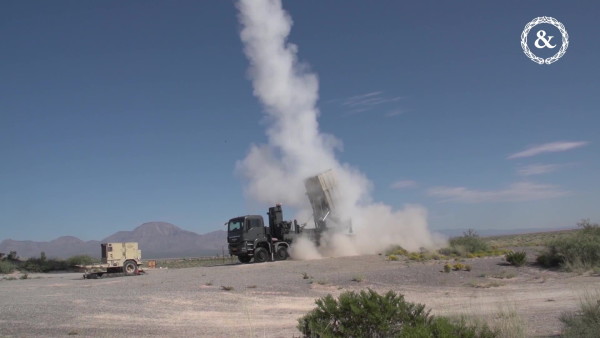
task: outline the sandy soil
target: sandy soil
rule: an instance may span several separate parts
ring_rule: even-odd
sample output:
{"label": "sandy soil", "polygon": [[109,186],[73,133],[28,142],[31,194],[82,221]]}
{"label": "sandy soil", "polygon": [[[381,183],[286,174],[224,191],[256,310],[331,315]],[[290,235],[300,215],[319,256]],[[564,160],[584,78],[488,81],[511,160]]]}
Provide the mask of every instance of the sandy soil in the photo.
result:
{"label": "sandy soil", "polygon": [[[314,307],[314,300],[329,293],[336,295],[344,291],[371,288],[380,292],[391,290],[404,294],[407,300],[426,304],[432,313],[452,316],[471,315],[502,325],[522,322],[526,336],[552,336],[561,332],[560,313],[577,309],[580,297],[586,292],[600,288],[600,277],[542,270],[532,265],[520,268],[505,265],[501,257],[470,259],[464,262],[472,267],[471,271],[441,272],[446,261],[419,263],[404,261],[387,261],[384,256],[369,256],[334,258],[309,261],[291,261],[168,270],[151,270],[143,276],[83,280],[80,274],[69,273],[31,275],[31,280],[0,280],[0,336],[56,336],[69,335],[92,336],[148,336],[263,337],[298,337],[297,319]],[[229,291],[223,290],[223,286],[233,288]],[[516,319],[510,317],[516,313]]]}

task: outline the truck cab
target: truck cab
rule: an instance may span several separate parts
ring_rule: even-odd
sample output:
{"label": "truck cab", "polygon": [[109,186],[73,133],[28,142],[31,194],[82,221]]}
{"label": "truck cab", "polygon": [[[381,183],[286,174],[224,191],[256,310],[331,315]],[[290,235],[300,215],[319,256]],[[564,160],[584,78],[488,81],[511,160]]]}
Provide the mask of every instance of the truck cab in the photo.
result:
{"label": "truck cab", "polygon": [[288,258],[288,249],[293,237],[290,232],[299,232],[299,228],[296,222],[283,221],[281,206],[277,205],[274,207],[269,208],[269,227],[265,226],[263,217],[259,215],[249,215],[232,218],[226,223],[228,228],[227,240],[230,255],[234,255],[238,257],[239,261],[243,263],[248,263],[253,259],[255,263],[261,263],[270,260],[284,260]]}

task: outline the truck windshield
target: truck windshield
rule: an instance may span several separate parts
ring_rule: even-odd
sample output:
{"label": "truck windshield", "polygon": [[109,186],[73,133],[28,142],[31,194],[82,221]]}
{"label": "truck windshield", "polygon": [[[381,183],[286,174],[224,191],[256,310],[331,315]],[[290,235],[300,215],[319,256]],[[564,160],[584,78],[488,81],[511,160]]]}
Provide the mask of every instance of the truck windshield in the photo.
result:
{"label": "truck windshield", "polygon": [[244,223],[244,219],[242,218],[238,218],[240,219],[233,219],[229,221],[228,227],[228,231],[231,232],[237,232],[241,231],[242,228]]}

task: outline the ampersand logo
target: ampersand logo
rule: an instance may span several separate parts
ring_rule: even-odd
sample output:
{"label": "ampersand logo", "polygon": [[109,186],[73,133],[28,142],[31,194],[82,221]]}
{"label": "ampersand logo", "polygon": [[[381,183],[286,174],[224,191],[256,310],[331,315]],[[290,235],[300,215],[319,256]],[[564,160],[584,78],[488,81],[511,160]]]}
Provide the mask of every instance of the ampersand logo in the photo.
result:
{"label": "ampersand logo", "polygon": [[[547,48],[545,47],[552,48],[552,49],[556,47],[556,45],[550,45],[550,40],[554,37],[550,35],[548,39],[545,38],[546,34],[545,30],[539,30],[537,33],[538,40],[537,38],[534,44],[538,48]],[[540,41],[544,42],[542,43],[544,44],[540,44]]]}
{"label": "ampersand logo", "polygon": [[[555,62],[565,54],[569,44],[568,34],[563,24],[551,17],[537,17],[526,25],[521,36],[521,45],[525,54],[533,61],[539,64],[551,64]],[[534,54],[530,49],[527,42],[529,33],[533,28],[540,24],[549,24],[557,28],[560,32],[562,39],[562,44],[557,53],[552,56],[545,59]],[[549,49],[554,49],[559,44],[552,44],[551,42],[554,36],[547,35],[545,30],[539,29],[536,34],[537,39],[535,40],[534,45],[537,49],[541,50],[546,48]]]}

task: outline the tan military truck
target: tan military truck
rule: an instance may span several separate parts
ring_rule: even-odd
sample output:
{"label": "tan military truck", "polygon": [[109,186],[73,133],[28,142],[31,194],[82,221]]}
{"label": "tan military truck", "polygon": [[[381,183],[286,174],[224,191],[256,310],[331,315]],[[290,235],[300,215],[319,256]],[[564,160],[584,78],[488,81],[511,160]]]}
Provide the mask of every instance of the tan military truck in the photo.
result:
{"label": "tan military truck", "polygon": [[84,279],[92,279],[99,278],[110,275],[137,275],[144,272],[141,267],[142,263],[141,258],[141,250],[139,250],[137,242],[126,242],[122,243],[101,243],[101,254],[102,260],[100,264],[87,265],[78,267],[84,270]]}

